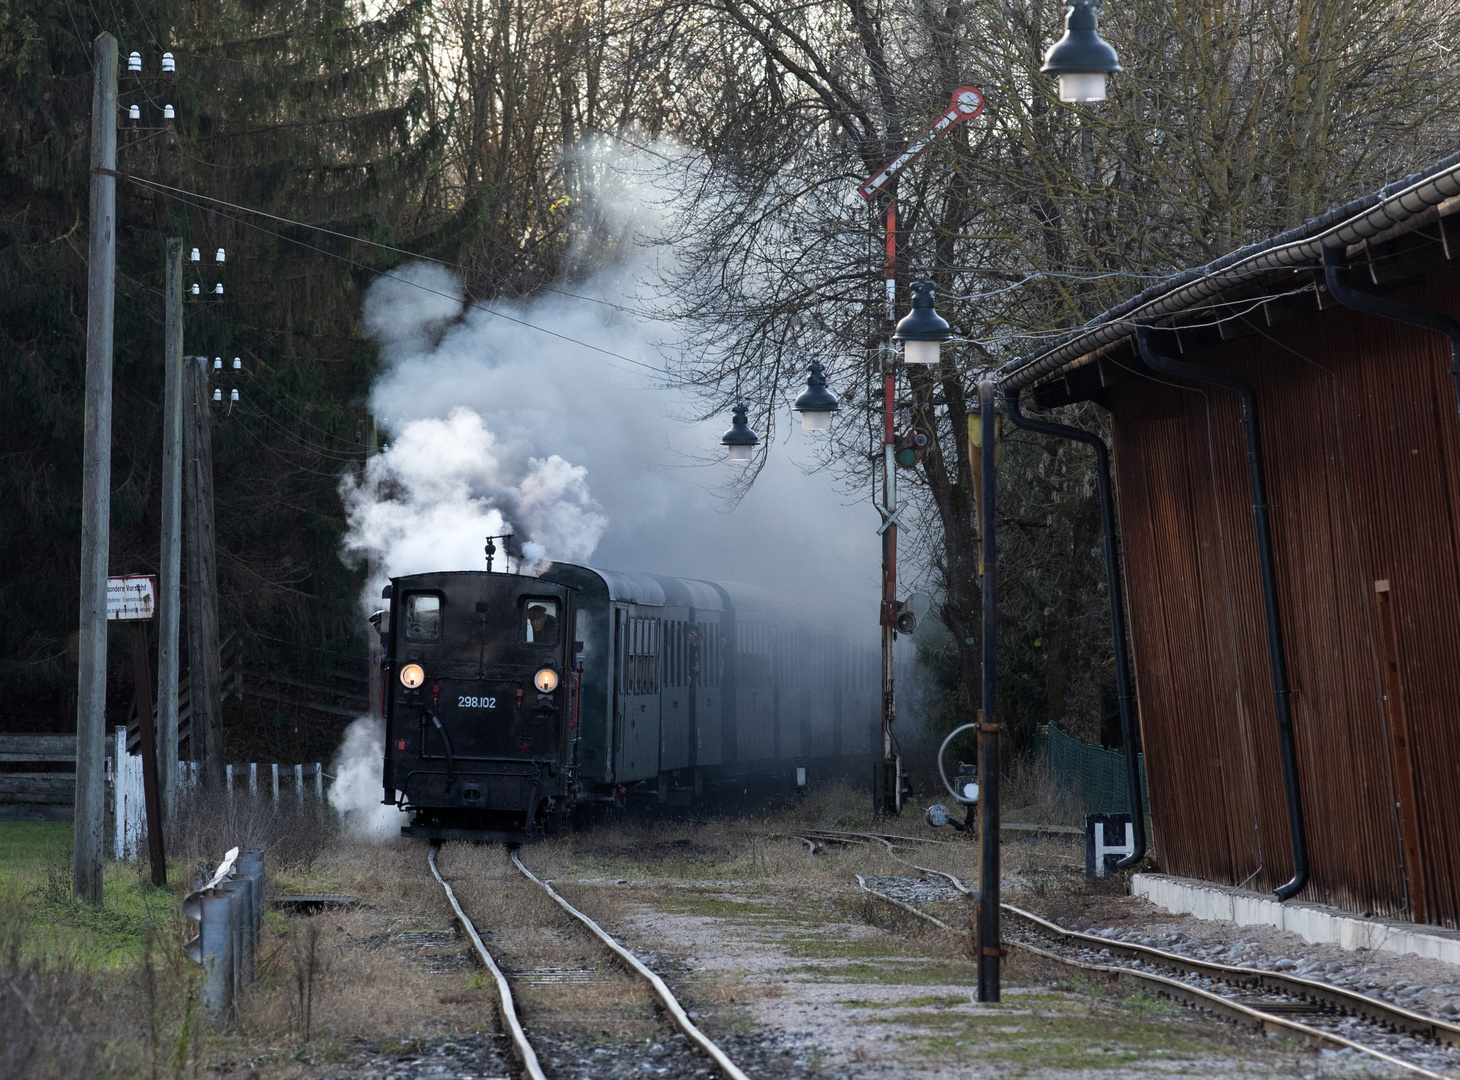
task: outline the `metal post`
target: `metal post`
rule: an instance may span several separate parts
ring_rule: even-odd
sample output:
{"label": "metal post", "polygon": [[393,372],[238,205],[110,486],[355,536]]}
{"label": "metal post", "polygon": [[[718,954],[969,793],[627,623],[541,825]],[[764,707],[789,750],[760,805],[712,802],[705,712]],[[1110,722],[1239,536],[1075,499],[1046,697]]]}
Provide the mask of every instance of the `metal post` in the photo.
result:
{"label": "metal post", "polygon": [[296,803],[296,811],[302,809],[304,797],[303,778],[303,764],[295,764],[294,768]]}
{"label": "metal post", "polygon": [[179,787],[178,745],[179,741],[178,691],[180,672],[180,604],[182,487],[183,357],[182,240],[176,237],[167,239],[165,315],[163,441],[161,491],[161,550],[158,605],[159,629],[157,727],[159,746],[158,762],[163,811],[168,822],[175,821]]}
{"label": "metal post", "polygon": [[88,288],[80,577],[80,626],[78,647],[77,750],[73,853],[73,897],[98,906],[102,901],[107,635],[106,599],[109,556],[111,421],[115,287],[115,180],[117,133],[117,40],[104,31],[94,40],[94,74],[91,146]]}
{"label": "metal post", "polygon": [[279,800],[279,767],[278,763],[271,764],[272,776],[272,798],[276,808]]}
{"label": "metal post", "polygon": [[234,955],[232,918],[234,903],[229,892],[213,888],[199,897],[199,920],[198,959],[205,970],[200,1003],[203,1010],[216,1018],[225,1013],[232,1001]]}
{"label": "metal post", "polygon": [[[896,713],[894,646],[895,640],[898,529],[896,523],[898,504],[895,456],[896,345],[885,344],[883,348],[884,402],[883,432],[884,498],[884,519],[882,527],[882,594],[879,616],[881,635],[881,747],[882,757],[873,796],[882,795],[875,808],[881,814],[899,814],[901,806],[900,762],[895,754],[893,731]],[[889,187],[885,223],[886,250],[885,265],[887,320],[891,326],[895,317],[896,229],[896,184]]]}
{"label": "metal post", "polygon": [[981,919],[978,964],[978,1000],[985,1002],[1000,1001],[1000,811],[999,804],[1000,728],[996,706],[997,649],[996,538],[996,479],[995,390],[993,380],[986,378],[979,383],[982,472],[980,508],[982,615],[982,709],[979,728],[980,742],[981,862],[980,875]]}
{"label": "metal post", "polygon": [[153,725],[146,621],[137,620],[132,622],[132,640],[136,704],[138,716],[149,858],[152,884],[161,888],[167,884],[161,798],[159,787],[157,744]]}
{"label": "metal post", "polygon": [[249,793],[251,797],[256,797],[257,793],[257,763],[251,762],[249,765]]}
{"label": "metal post", "polygon": [[264,881],[264,854],[262,850],[255,849],[241,853],[236,863],[238,876],[252,883],[254,894],[254,920],[256,933],[261,934],[263,923]]}
{"label": "metal post", "polygon": [[252,978],[250,953],[254,943],[254,927],[252,905],[252,887],[247,880],[236,877],[219,884],[218,890],[228,894],[232,902],[231,922],[233,959],[232,992],[235,1002]]}
{"label": "metal post", "polygon": [[314,767],[315,785],[315,792],[317,799],[323,801],[323,782],[322,763],[316,762]]}

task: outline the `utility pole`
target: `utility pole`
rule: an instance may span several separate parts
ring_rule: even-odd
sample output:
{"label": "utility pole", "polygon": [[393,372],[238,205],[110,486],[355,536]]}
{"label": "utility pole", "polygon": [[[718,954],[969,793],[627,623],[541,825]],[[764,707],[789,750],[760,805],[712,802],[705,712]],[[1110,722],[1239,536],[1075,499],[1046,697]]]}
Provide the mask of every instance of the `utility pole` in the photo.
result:
{"label": "utility pole", "polygon": [[211,415],[208,397],[206,357],[199,357],[183,377],[189,396],[188,414],[184,423],[184,520],[187,543],[188,654],[190,690],[190,740],[193,758],[200,763],[204,784],[218,789],[223,785],[223,760],[215,534],[211,442]]}
{"label": "utility pole", "polygon": [[163,458],[161,523],[162,529],[158,605],[159,627],[157,730],[159,746],[158,763],[163,812],[168,823],[176,819],[179,773],[178,745],[179,741],[180,621],[183,407],[184,392],[182,239],[170,237],[166,243],[164,374]]}
{"label": "utility pole", "polygon": [[144,785],[145,820],[147,828],[151,879],[155,886],[162,887],[167,884],[156,738],[152,718],[152,703],[146,621],[134,620],[131,627],[134,669],[135,699],[138,718]]}
{"label": "utility pole", "polygon": [[[366,633],[370,714],[372,718],[380,718],[383,714],[383,688],[380,661],[382,652],[379,633]],[[371,414],[366,420],[366,470],[370,461],[378,452],[378,431],[375,417]],[[378,564],[373,554],[368,558],[367,571],[367,582],[374,582]],[[370,601],[376,602],[373,596]]]}
{"label": "utility pole", "polygon": [[107,591],[109,548],[111,426],[116,219],[115,208],[118,43],[113,36],[104,31],[93,41],[94,78],[91,153],[87,322],[78,673],[76,781],[73,858],[73,897],[98,906],[103,898],[105,729],[107,656]]}

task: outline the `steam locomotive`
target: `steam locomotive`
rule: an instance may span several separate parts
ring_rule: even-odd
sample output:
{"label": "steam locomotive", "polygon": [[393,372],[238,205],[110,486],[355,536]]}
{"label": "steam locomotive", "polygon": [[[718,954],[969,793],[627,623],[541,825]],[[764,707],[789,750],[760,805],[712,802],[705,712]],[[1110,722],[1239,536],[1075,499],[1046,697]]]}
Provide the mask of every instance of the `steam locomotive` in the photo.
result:
{"label": "steam locomotive", "polygon": [[817,621],[779,609],[771,599],[749,587],[556,563],[539,576],[484,572],[438,572],[393,578],[383,593],[390,606],[371,617],[381,638],[386,740],[383,768],[384,801],[411,813],[404,835],[427,838],[528,842],[558,828],[569,815],[637,798],[686,807],[717,783],[768,777],[805,784],[808,769],[842,767],[870,759],[878,741],[879,666],[872,642],[859,643]]}

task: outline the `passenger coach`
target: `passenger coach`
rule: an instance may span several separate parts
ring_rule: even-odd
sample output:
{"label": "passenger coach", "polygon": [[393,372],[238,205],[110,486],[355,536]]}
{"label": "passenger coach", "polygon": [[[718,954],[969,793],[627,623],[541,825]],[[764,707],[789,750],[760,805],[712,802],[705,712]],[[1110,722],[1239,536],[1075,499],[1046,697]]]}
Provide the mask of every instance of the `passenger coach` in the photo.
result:
{"label": "passenger coach", "polygon": [[643,574],[618,573],[557,562],[540,576],[483,572],[441,572],[394,578],[384,591],[390,607],[371,618],[381,636],[386,732],[384,799],[412,813],[406,836],[528,841],[555,827],[571,812],[636,797],[685,806],[712,784],[760,777],[805,783],[807,771],[856,771],[875,750],[878,728],[877,660],[872,646],[778,607],[770,597],[748,587]]}

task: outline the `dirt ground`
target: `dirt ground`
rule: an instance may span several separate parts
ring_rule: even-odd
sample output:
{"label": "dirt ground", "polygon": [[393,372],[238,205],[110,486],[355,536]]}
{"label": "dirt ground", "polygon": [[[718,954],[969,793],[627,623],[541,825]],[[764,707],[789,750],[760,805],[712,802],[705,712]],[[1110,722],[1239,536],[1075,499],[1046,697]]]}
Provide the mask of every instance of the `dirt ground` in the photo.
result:
{"label": "dirt ground", "polygon": [[[1364,1058],[1305,1049],[1280,1037],[1263,1037],[1161,999],[1081,978],[1012,951],[1005,964],[1002,1003],[977,1005],[965,934],[949,934],[858,890],[856,874],[899,878],[915,889],[920,874],[873,844],[829,849],[814,856],[791,833],[809,827],[868,828],[861,795],[833,789],[769,816],[731,821],[649,820],[563,836],[523,850],[523,862],[622,940],[671,985],[702,1028],[756,1078],[1140,1077],[1196,1073],[1210,1078],[1388,1076]],[[515,1076],[495,1019],[495,994],[426,867],[426,845],[394,840],[381,846],[348,842],[318,860],[309,875],[277,883],[290,890],[351,893],[361,900],[354,908],[311,916],[272,914],[268,963],[232,1029],[207,1039],[204,1071],[266,1080]],[[649,993],[514,868],[501,847],[447,844],[440,865],[515,983],[523,1015],[549,1075],[577,1080],[713,1075],[714,1070],[666,1024]],[[1011,901],[1091,925],[1125,924],[1166,934],[1172,919],[1104,884],[1087,888],[1075,844],[1010,840],[1004,845],[1004,887]],[[973,844],[955,840],[921,849],[914,861],[968,878],[976,876]],[[955,928],[966,924],[963,900],[926,904]],[[895,827],[947,841],[910,815]]]}

